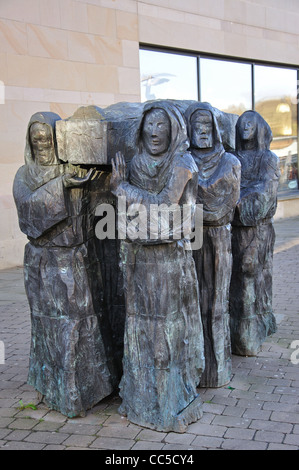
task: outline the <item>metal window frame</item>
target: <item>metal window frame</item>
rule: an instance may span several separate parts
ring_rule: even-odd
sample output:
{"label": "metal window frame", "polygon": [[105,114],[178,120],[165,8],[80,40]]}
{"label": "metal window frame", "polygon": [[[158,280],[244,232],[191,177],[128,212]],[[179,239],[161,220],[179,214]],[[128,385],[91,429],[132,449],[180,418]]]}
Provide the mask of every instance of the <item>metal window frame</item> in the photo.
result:
{"label": "metal window frame", "polygon": [[[240,63],[247,64],[251,65],[251,80],[252,110],[255,110],[255,103],[254,70],[254,66],[259,65],[273,67],[284,68],[293,70],[297,70],[297,79],[299,80],[299,64],[289,64],[277,62],[257,60],[253,59],[249,59],[238,57],[226,55],[222,55],[210,53],[205,53],[193,50],[177,49],[168,47],[152,45],[151,44],[139,43],[139,50],[147,50],[155,52],[161,52],[182,55],[193,57],[197,59],[197,72],[198,70],[197,79],[198,99],[200,102],[201,94],[201,86],[200,81],[201,77],[200,70],[200,58],[219,60]],[[298,120],[298,113],[297,111],[297,122]],[[298,107],[299,110],[299,104]]]}

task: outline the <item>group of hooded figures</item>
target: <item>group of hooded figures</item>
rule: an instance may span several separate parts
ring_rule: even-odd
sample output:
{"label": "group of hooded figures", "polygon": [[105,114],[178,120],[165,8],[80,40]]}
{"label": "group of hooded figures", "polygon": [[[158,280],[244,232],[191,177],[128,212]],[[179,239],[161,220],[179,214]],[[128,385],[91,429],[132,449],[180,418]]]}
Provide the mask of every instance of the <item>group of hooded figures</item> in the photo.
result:
{"label": "group of hooded figures", "polygon": [[[49,407],[71,417],[81,415],[103,399],[118,390],[122,401],[119,411],[133,423],[161,431],[184,432],[189,424],[203,416],[199,387],[220,387],[228,383],[232,375],[231,355],[256,355],[266,337],[277,330],[272,309],[272,261],[275,236],[272,219],[276,209],[279,174],[278,158],[269,149],[272,138],[271,128],[257,112],[247,111],[237,119],[235,151],[231,153],[225,150],[213,108],[207,103],[193,102],[183,110],[170,100],[155,100],[144,105],[139,124],[136,128],[136,153],[128,164],[121,153],[113,156],[112,170],[91,170],[59,161],[55,136],[55,123],[60,117],[52,113],[35,113],[29,122],[25,150],[25,163],[16,174],[13,190],[21,229],[28,237],[24,258],[25,286],[30,306],[32,330],[28,381],[40,394]],[[184,232],[181,237],[148,239],[99,240],[95,235],[95,207],[103,200],[117,201],[123,195],[127,205],[140,204],[150,212],[152,205],[191,206],[194,218],[198,204],[203,209],[202,247],[192,250],[190,237]]]}

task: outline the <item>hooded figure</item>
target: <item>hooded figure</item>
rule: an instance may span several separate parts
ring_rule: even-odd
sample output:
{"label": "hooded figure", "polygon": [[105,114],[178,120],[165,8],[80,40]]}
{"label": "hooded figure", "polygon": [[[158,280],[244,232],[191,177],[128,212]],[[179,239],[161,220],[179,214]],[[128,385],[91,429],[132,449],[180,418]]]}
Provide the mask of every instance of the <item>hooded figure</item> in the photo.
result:
{"label": "hooded figure", "polygon": [[113,364],[109,357],[109,345],[101,309],[101,278],[96,256],[93,231],[93,218],[88,205],[88,182],[91,174],[84,175],[84,171],[61,164],[57,156],[55,138],[55,122],[60,118],[55,113],[35,113],[30,120],[27,131],[25,153],[25,165],[18,170],[14,180],[13,193],[18,213],[20,228],[27,236],[30,242],[25,246],[24,265],[25,286],[31,313],[31,346],[28,381],[43,397],[48,406],[70,417],[80,415],[111,393],[115,386]]}
{"label": "hooded figure", "polygon": [[[120,386],[120,395],[123,401],[119,411],[134,423],[160,431],[184,432],[189,423],[198,420],[202,415],[201,401],[196,389],[204,366],[202,327],[200,313],[197,280],[190,242],[180,231],[181,222],[166,229],[166,222],[160,220],[159,230],[150,231],[150,236],[146,237],[146,231],[137,239],[128,224],[126,238],[121,245],[121,267],[123,271],[126,301],[126,320],[124,344],[123,375]],[[171,207],[178,211],[183,205],[195,207],[197,186],[197,168],[190,154],[186,150],[188,146],[185,123],[178,109],[168,101],[156,101],[145,105],[142,119],[137,133],[138,151],[130,163],[128,180],[126,176],[124,159],[119,153],[113,165],[111,184],[113,193],[119,197],[125,197],[129,214],[132,206],[141,208],[148,217],[148,223],[156,222],[156,217],[152,220],[151,208],[159,206]]]}
{"label": "hooded figure", "polygon": [[272,285],[273,253],[275,238],[275,234],[272,221],[277,205],[277,192],[280,174],[278,157],[269,150],[272,137],[271,129],[264,119],[255,111],[246,111],[238,120],[236,127],[236,154],[241,163],[241,190],[240,199],[237,205],[233,223],[232,238],[233,268],[230,292],[230,305],[232,350],[235,354],[252,356],[257,354],[265,338],[276,331],[276,324],[272,309]]}
{"label": "hooded figure", "polygon": [[187,108],[185,114],[190,142],[190,150],[198,168],[198,180],[197,203],[203,205],[203,243],[201,248],[193,251],[199,285],[201,313],[204,331],[205,357],[205,369],[200,382],[200,387],[216,387],[223,386],[231,380],[231,353],[229,319],[229,288],[232,265],[231,244],[231,223],[240,191],[240,163],[234,155],[226,152],[222,144],[217,122],[213,112],[213,108],[207,103],[195,103]]}

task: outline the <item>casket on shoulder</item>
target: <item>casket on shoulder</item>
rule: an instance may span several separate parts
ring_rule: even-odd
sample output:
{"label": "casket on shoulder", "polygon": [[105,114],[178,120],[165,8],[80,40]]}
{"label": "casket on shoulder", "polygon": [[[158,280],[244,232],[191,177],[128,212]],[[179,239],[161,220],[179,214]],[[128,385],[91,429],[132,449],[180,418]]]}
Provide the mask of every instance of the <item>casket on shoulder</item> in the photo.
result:
{"label": "casket on shoulder", "polygon": [[73,116],[56,122],[56,135],[58,151],[60,160],[74,164],[95,165],[109,165],[117,152],[120,151],[124,154],[126,161],[130,161],[136,150],[136,132],[143,106],[139,103],[119,103],[104,109],[94,106],[81,107],[75,112]]}

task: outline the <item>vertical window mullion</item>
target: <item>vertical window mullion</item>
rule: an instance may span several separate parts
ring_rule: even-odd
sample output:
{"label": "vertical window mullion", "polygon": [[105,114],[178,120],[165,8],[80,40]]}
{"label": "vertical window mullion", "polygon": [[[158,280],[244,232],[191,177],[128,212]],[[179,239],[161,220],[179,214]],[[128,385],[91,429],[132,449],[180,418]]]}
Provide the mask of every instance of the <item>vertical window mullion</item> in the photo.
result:
{"label": "vertical window mullion", "polygon": [[200,62],[200,56],[197,56],[197,79],[198,97],[198,101],[201,101],[201,79]]}
{"label": "vertical window mullion", "polygon": [[255,70],[254,68],[255,66],[252,62],[251,67],[251,85],[252,91],[251,89],[252,97],[252,110],[255,110],[255,73],[254,75]]}

